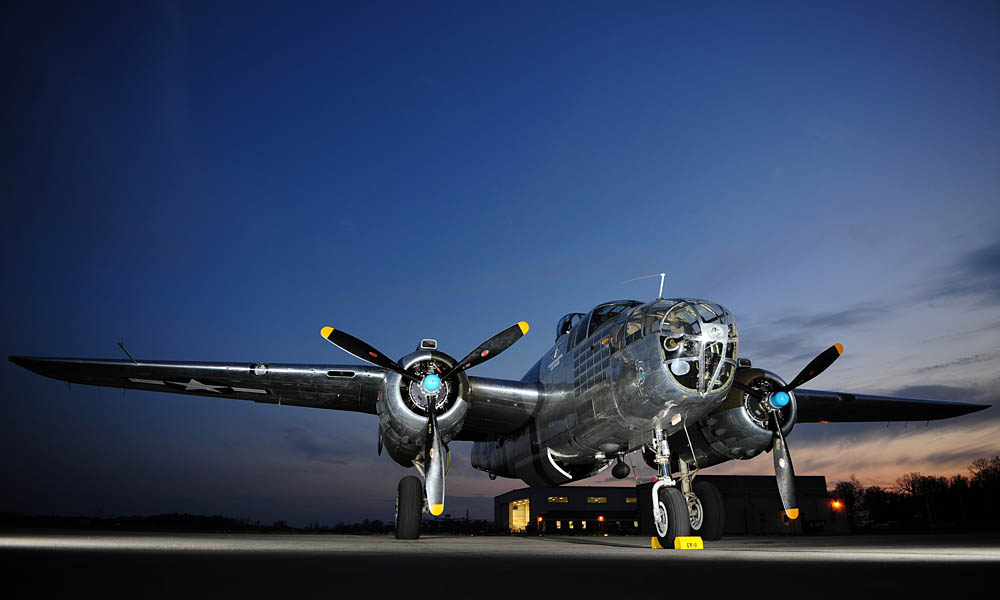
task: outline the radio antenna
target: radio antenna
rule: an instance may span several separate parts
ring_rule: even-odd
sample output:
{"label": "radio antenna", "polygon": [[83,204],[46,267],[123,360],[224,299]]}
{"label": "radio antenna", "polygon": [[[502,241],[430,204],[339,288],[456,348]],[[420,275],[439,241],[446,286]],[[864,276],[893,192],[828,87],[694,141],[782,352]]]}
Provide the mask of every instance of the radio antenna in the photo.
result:
{"label": "radio antenna", "polygon": [[659,293],[657,299],[663,299],[663,290],[665,277],[665,273],[660,273],[651,275],[639,277],[622,282],[623,284],[643,279],[649,278],[660,277],[660,284]]}
{"label": "radio antenna", "polygon": [[135,365],[139,364],[136,360],[128,351],[125,347],[122,341],[119,341],[118,344],[119,346],[122,350]]}

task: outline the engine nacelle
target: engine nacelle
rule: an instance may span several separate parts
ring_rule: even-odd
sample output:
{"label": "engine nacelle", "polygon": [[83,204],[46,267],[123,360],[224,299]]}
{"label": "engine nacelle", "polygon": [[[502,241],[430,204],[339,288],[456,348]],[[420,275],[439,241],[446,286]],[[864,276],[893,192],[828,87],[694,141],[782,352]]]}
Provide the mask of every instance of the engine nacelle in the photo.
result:
{"label": "engine nacelle", "polygon": [[[394,460],[403,466],[410,467],[415,459],[423,450],[427,433],[428,412],[427,404],[436,398],[435,412],[442,441],[447,444],[461,429],[468,409],[467,398],[470,383],[464,372],[460,372],[443,381],[436,397],[427,395],[420,385],[393,372],[387,372],[376,406],[385,449]],[[434,350],[419,350],[402,358],[399,365],[420,379],[427,374],[443,374],[456,364],[456,360],[447,354]]]}
{"label": "engine nacelle", "polygon": [[[706,467],[730,460],[744,460],[752,458],[771,448],[773,433],[773,420],[764,403],[734,385],[724,401],[712,413],[688,428],[690,445],[683,431],[671,435],[668,439],[672,452],[671,471],[677,471],[678,457],[693,466]],[[741,368],[736,371],[735,381],[756,391],[762,397],[766,398],[769,393],[785,385],[784,381],[774,373],[757,368]],[[785,436],[789,435],[794,426],[797,414],[797,403],[794,392],[788,392],[791,398],[789,404],[777,411],[777,416]],[[692,445],[696,462],[692,456]]]}

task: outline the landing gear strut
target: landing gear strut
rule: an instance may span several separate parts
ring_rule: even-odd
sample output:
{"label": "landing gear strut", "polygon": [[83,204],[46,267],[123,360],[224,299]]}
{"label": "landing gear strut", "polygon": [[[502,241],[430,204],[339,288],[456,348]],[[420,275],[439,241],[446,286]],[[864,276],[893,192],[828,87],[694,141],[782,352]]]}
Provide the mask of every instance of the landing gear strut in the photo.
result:
{"label": "landing gear strut", "polygon": [[675,537],[690,535],[690,519],[684,494],[676,487],[676,483],[671,476],[669,467],[670,457],[669,445],[661,429],[657,428],[654,432],[653,446],[654,462],[657,466],[658,476],[652,488],[652,519],[657,541],[662,548],[673,548]]}

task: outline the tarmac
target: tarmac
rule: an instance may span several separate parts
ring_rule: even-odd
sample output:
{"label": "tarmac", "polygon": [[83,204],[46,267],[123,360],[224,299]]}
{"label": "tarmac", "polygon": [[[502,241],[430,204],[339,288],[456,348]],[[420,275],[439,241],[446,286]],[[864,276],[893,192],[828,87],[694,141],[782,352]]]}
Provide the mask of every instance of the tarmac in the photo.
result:
{"label": "tarmac", "polygon": [[414,541],[399,541],[390,536],[56,532],[0,532],[0,576],[16,598],[52,594],[99,594],[103,597],[214,597],[349,598],[392,594],[402,598],[425,597],[497,598],[554,596],[561,599],[642,594],[745,598],[795,596],[863,598],[873,596],[910,598],[993,596],[1000,572],[1000,535],[877,535],[813,537],[735,537],[706,543],[703,550],[651,550],[648,538],[632,537],[426,536]]}

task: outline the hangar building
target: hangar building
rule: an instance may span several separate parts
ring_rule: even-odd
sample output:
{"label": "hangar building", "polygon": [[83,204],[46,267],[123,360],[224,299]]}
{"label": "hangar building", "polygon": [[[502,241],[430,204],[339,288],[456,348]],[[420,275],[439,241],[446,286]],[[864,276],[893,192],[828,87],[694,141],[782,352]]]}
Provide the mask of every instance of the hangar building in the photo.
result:
{"label": "hangar building", "polygon": [[[522,488],[494,497],[496,527],[515,533],[535,533],[566,535],[599,533],[622,534],[650,534],[652,526],[650,518],[639,508],[650,494],[651,482],[635,487],[603,486],[567,486],[548,488]],[[794,521],[787,518],[782,507],[774,476],[758,475],[698,475],[699,480],[712,482],[719,490],[724,500],[726,515],[725,534],[827,534],[846,533],[848,529],[845,514],[835,508],[828,494],[824,476],[796,476],[796,486],[800,507],[800,518]]]}

